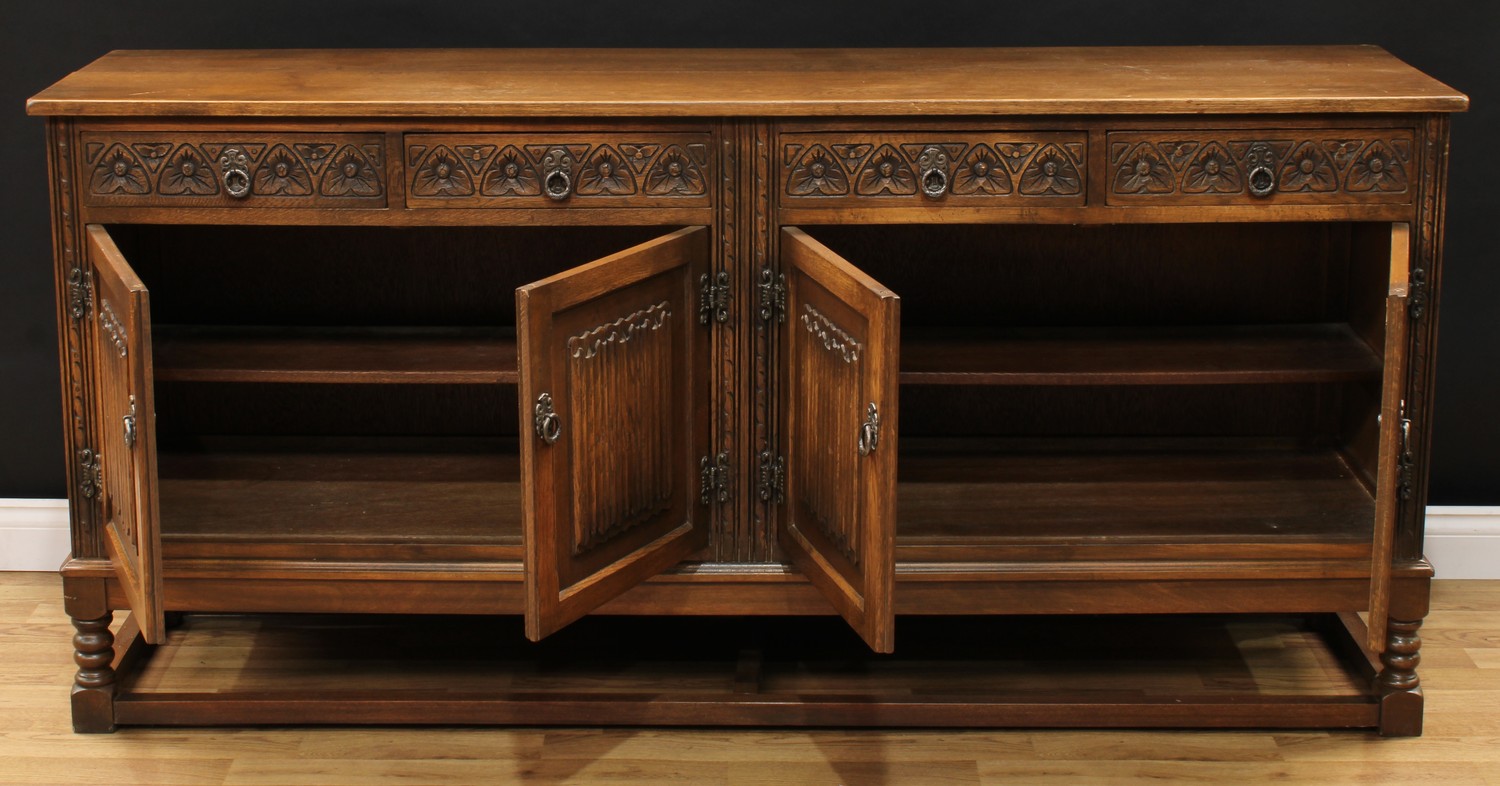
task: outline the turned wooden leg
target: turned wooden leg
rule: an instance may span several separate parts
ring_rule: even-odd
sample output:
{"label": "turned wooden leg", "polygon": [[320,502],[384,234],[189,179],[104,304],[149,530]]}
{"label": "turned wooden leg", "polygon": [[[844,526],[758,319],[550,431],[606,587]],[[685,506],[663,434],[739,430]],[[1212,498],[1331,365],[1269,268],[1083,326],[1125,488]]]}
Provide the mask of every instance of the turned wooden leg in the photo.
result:
{"label": "turned wooden leg", "polygon": [[73,640],[75,650],[74,659],[78,667],[72,692],[72,711],[74,730],[79,733],[105,733],[115,731],[114,714],[115,672],[112,666],[114,658],[114,637],[109,627],[114,616],[107,611],[103,616],[95,619],[71,618],[76,631]]}
{"label": "turned wooden leg", "polygon": [[1385,736],[1418,736],[1422,733],[1423,697],[1416,669],[1420,662],[1421,639],[1418,633],[1423,621],[1400,621],[1393,618],[1389,620],[1385,651],[1379,656],[1384,667],[1377,678],[1377,686],[1380,693],[1380,735]]}

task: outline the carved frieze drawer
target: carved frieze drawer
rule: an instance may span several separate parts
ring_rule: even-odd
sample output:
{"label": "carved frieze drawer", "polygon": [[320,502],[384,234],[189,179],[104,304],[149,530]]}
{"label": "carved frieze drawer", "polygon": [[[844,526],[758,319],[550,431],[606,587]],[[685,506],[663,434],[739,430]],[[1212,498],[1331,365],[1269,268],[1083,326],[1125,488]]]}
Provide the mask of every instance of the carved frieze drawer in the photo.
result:
{"label": "carved frieze drawer", "polygon": [[378,134],[248,132],[244,133],[84,132],[81,136],[83,152],[81,180],[86,204],[100,206],[279,207],[283,208],[382,207],[386,205],[385,156],[383,137]]}
{"label": "carved frieze drawer", "polygon": [[412,208],[708,207],[713,171],[711,136],[707,133],[644,132],[638,133],[537,134],[409,134],[404,138],[406,202]]}
{"label": "carved frieze drawer", "polygon": [[1210,131],[1124,131],[1108,133],[1107,201],[1111,204],[1180,204],[1233,205],[1259,203],[1315,204],[1409,203],[1417,181],[1413,131],[1406,129],[1333,129]]}
{"label": "carved frieze drawer", "polygon": [[806,207],[826,206],[903,207],[948,204],[972,206],[1083,205],[1086,193],[1086,135],[1082,132],[932,132],[912,133],[860,132],[846,133],[782,133],[779,138],[781,199],[787,206]]}

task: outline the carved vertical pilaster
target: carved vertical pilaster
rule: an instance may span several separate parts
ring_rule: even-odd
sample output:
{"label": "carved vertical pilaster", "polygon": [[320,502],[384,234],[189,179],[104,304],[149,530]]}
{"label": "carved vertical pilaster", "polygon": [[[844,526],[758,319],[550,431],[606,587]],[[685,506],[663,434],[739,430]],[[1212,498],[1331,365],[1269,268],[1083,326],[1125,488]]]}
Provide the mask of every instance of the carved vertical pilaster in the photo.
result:
{"label": "carved vertical pilaster", "polygon": [[89,362],[86,324],[92,305],[92,272],[82,245],[82,229],[77,220],[77,194],[74,186],[76,169],[72,122],[52,119],[47,125],[49,175],[54,237],[54,260],[56,288],[62,395],[64,404],[67,489],[72,520],[72,554],[76,557],[98,557],[103,552],[96,526],[98,498],[97,458],[89,437],[91,425],[87,370]]}
{"label": "carved vertical pilaster", "polygon": [[1380,733],[1384,736],[1420,736],[1422,729],[1423,699],[1417,667],[1420,663],[1421,638],[1418,632],[1422,624],[1422,620],[1404,621],[1392,618],[1388,621],[1386,646],[1380,657],[1383,667],[1376,679],[1381,708]]}
{"label": "carved vertical pilaster", "polygon": [[[738,396],[740,320],[744,317],[744,288],[734,285],[730,304],[730,320],[712,325],[717,340],[714,382],[714,393],[718,406],[714,422],[714,443],[716,454],[739,458]],[[719,126],[719,180],[715,216],[718,243],[714,260],[714,271],[728,273],[732,282],[739,275],[738,170],[738,124],[726,121]],[[743,537],[745,494],[732,492],[729,504],[715,506],[712,551],[717,561],[737,561]],[[749,488],[743,475],[745,462],[737,459],[731,465],[734,476],[727,485],[736,492]]]}
{"label": "carved vertical pilaster", "polygon": [[95,619],[71,618],[76,631],[73,638],[74,660],[78,667],[72,691],[73,722],[75,731],[81,733],[113,732],[114,724],[113,705],[116,675],[112,665],[114,658],[114,637],[109,628],[113,614],[107,611],[103,616]]}
{"label": "carved vertical pilaster", "polygon": [[1408,376],[1404,399],[1411,424],[1409,450],[1402,463],[1396,550],[1397,560],[1416,560],[1422,556],[1422,534],[1428,490],[1431,439],[1433,374],[1442,260],[1450,119],[1445,113],[1426,116],[1422,124],[1421,183],[1410,272],[1409,315]]}
{"label": "carved vertical pilaster", "polygon": [[[747,197],[752,229],[748,243],[753,264],[747,266],[756,285],[780,273],[775,250],[776,237],[771,219],[772,203],[772,128],[769,123],[759,122],[748,128],[747,144],[753,151],[750,162],[752,191]],[[779,441],[771,424],[777,422],[776,396],[770,385],[776,357],[776,340],[781,323],[773,312],[769,320],[756,318],[754,325],[752,353],[754,358],[751,371],[752,406],[748,408],[752,419],[753,455],[759,456],[765,451],[779,451]],[[780,559],[776,543],[776,500],[756,498],[752,507],[751,525],[755,538],[749,561],[770,562]]]}

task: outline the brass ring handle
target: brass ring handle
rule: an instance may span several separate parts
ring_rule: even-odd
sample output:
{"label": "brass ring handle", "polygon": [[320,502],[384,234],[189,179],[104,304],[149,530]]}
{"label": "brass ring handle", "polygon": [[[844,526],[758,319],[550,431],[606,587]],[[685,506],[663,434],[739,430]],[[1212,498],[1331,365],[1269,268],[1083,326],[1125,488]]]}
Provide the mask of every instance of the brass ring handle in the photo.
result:
{"label": "brass ring handle", "polygon": [[554,410],[552,399],[549,393],[542,393],[538,398],[534,410],[534,419],[533,424],[536,435],[547,445],[553,444],[560,438],[562,430],[560,420]]}
{"label": "brass ring handle", "polygon": [[943,170],[933,169],[922,172],[923,194],[931,198],[938,198],[946,194],[948,189],[948,180],[947,175]]}
{"label": "brass ring handle", "polygon": [[564,170],[556,169],[547,173],[544,179],[544,189],[547,196],[555,200],[564,200],[570,196],[572,188],[571,176]]}
{"label": "brass ring handle", "polygon": [[1264,197],[1270,195],[1275,190],[1275,173],[1270,167],[1263,165],[1252,167],[1249,171],[1247,180],[1249,193],[1256,197]]}
{"label": "brass ring handle", "polygon": [[947,194],[949,186],[948,166],[949,160],[946,151],[936,146],[929,146],[918,156],[919,180],[923,194],[930,198],[939,198]]}
{"label": "brass ring handle", "polygon": [[234,147],[224,149],[219,158],[219,164],[225,189],[229,196],[236,199],[242,199],[248,196],[251,190],[251,181],[248,170],[248,156],[241,150]]}
{"label": "brass ring handle", "polygon": [[1276,189],[1276,169],[1278,156],[1272,146],[1266,142],[1256,142],[1250,146],[1245,155],[1245,163],[1247,167],[1247,184],[1250,195],[1259,198],[1267,197]]}
{"label": "brass ring handle", "polygon": [[571,195],[573,186],[571,172],[574,162],[574,155],[565,147],[560,146],[549,149],[542,159],[544,193],[551,199],[560,201],[566,199]]}
{"label": "brass ring handle", "polygon": [[133,449],[137,441],[137,426],[135,396],[131,394],[130,399],[131,408],[130,413],[122,418],[123,424],[125,446],[129,449]]}
{"label": "brass ring handle", "polygon": [[878,447],[880,435],[880,417],[876,403],[870,402],[867,408],[865,421],[860,426],[857,444],[859,455],[868,456]]}

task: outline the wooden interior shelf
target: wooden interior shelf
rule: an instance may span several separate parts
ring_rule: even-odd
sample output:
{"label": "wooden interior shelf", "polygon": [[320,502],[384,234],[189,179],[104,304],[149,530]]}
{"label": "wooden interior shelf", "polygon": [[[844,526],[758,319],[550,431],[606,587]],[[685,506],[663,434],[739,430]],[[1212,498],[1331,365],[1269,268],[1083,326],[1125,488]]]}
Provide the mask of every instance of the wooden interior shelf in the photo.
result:
{"label": "wooden interior shelf", "polygon": [[[433,723],[456,714],[464,722],[510,722],[534,725],[756,725],[801,724],[841,726],[1069,726],[1069,713],[1088,706],[1087,726],[1373,726],[1378,707],[1365,691],[1369,665],[1345,654],[1347,638],[1327,616],[1229,616],[1078,618],[1028,617],[908,617],[901,620],[904,639],[894,656],[872,656],[860,640],[818,618],[770,618],[748,627],[742,619],[591,617],[541,643],[526,643],[515,619],[341,617],[305,615],[256,618],[191,614],[120,700],[122,722],[266,723],[268,709],[297,712],[302,723]],[[420,698],[433,692],[445,700],[445,715],[423,715]],[[257,653],[253,669],[242,663],[246,651]],[[860,712],[875,704],[885,713]],[[1306,708],[1289,716],[1292,703]]]}
{"label": "wooden interior shelf", "polygon": [[1346,324],[1243,325],[1239,326],[962,329],[919,329],[906,332],[902,338],[900,381],[906,384],[1038,385],[1130,385],[1304,383],[1379,379],[1381,360]]}
{"label": "wooden interior shelf", "polygon": [[196,382],[424,384],[515,384],[518,378],[514,330],[506,329],[427,327],[299,328],[265,327],[215,327],[168,325],[153,327],[155,374],[160,381]]}
{"label": "wooden interior shelf", "polygon": [[967,448],[950,440],[921,442],[911,439],[900,457],[901,481],[898,487],[898,547],[956,545],[971,558],[975,546],[1017,546],[1078,545],[1131,546],[1190,544],[1205,547],[1204,554],[1233,545],[1285,547],[1325,556],[1368,556],[1375,501],[1340,452],[1254,444],[1192,447],[1191,440],[1122,441],[1106,447],[1077,440],[1030,441],[1008,447],[1001,443],[976,443]]}
{"label": "wooden interior shelf", "polygon": [[167,544],[195,541],[249,545],[270,543],[507,545],[520,543],[521,523],[520,470],[513,440],[336,440],[306,438],[270,440],[216,440],[197,450],[162,450],[158,457],[162,535]]}

